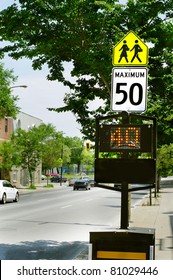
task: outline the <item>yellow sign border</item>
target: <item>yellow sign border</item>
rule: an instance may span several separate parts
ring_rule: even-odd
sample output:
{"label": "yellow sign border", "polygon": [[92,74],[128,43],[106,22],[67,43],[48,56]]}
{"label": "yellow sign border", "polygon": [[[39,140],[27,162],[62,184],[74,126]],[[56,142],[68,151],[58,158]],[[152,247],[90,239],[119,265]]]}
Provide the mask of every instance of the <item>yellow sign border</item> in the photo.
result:
{"label": "yellow sign border", "polygon": [[[112,62],[113,66],[116,66],[121,67],[123,66],[125,67],[132,66],[132,67],[139,66],[137,67],[142,66],[147,66],[148,62],[149,54],[149,49],[148,47],[135,32],[131,30],[113,47],[113,51]],[[124,63],[114,63],[115,52],[115,48],[119,45],[120,45],[122,41],[124,41],[127,37],[127,36],[131,34],[132,33],[146,48],[146,62],[144,63],[126,63],[128,62]]]}

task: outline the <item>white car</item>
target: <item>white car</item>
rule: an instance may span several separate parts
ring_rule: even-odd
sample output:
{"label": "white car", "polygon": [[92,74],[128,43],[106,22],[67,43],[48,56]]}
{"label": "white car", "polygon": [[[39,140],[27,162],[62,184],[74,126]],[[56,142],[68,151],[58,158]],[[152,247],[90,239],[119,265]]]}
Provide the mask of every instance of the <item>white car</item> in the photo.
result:
{"label": "white car", "polygon": [[85,180],[89,180],[91,178],[88,176],[83,176],[81,177],[80,178],[80,179]]}
{"label": "white car", "polygon": [[11,201],[18,202],[19,198],[19,193],[17,189],[8,181],[4,180],[0,180],[0,202],[4,204],[8,201]]}

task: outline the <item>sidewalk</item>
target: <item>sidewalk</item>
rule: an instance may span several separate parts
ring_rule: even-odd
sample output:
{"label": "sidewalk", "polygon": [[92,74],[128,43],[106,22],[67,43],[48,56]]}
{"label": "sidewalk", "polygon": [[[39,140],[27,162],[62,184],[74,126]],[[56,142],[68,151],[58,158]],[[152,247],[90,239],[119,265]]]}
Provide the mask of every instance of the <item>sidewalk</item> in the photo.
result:
{"label": "sidewalk", "polygon": [[[134,227],[155,228],[155,260],[173,260],[173,177],[168,177],[170,178],[162,179],[160,192],[158,193],[156,198],[152,197],[152,206],[149,206],[149,196],[144,198],[140,204],[136,206],[133,210],[132,208],[130,223],[130,227]],[[154,194],[151,195],[154,196]]]}

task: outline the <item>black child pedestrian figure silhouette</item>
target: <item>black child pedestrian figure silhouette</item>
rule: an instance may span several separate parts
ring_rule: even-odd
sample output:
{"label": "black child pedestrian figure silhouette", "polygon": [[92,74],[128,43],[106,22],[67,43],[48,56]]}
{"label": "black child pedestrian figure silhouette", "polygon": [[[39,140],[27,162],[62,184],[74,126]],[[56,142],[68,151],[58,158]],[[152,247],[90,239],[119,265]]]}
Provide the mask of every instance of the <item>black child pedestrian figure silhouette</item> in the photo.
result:
{"label": "black child pedestrian figure silhouette", "polygon": [[127,55],[128,57],[127,52],[128,50],[129,52],[129,49],[126,43],[126,40],[123,41],[123,46],[121,47],[119,51],[123,50],[122,51],[120,55],[119,61],[117,62],[120,62],[122,58],[125,58],[127,63],[128,61]]}
{"label": "black child pedestrian figure silhouette", "polygon": [[140,58],[139,57],[138,53],[143,51],[141,47],[139,46],[138,41],[139,40],[135,40],[135,44],[134,47],[129,51],[133,51],[134,49],[134,55],[131,61],[132,63],[136,57],[140,63],[141,62],[142,62]]}

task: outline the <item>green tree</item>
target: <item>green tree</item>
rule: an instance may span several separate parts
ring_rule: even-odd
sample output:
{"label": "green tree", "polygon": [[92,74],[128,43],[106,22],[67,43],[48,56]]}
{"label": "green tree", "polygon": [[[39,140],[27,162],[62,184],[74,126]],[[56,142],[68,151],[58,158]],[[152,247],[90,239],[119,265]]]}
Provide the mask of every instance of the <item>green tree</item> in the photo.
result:
{"label": "green tree", "polygon": [[12,117],[16,117],[17,112],[18,114],[19,109],[17,106],[18,97],[15,97],[11,95],[11,91],[10,88],[11,84],[15,82],[16,81],[16,77],[14,77],[12,69],[11,71],[4,68],[3,64],[0,63],[0,119],[4,118],[5,116]]}
{"label": "green tree", "polygon": [[24,169],[28,169],[31,185],[33,184],[33,173],[41,162],[45,143],[47,140],[51,138],[51,133],[53,136],[55,132],[55,128],[52,125],[48,124],[49,125],[41,124],[41,125],[37,127],[33,127],[28,131],[24,131],[26,130],[19,129],[14,132],[12,136],[12,143],[13,147],[15,150],[16,162],[16,166],[20,166]]}
{"label": "green tree", "polygon": [[27,132],[27,131],[20,129],[18,129],[12,137],[12,140],[13,146],[16,150],[18,152],[17,157],[17,161],[16,166],[20,166],[24,169],[28,170],[29,174],[30,181],[31,187],[33,184],[33,172],[35,172],[37,168],[41,161],[42,151],[40,143],[38,136],[34,133],[33,133],[32,129]]}
{"label": "green tree", "polygon": [[82,160],[82,155],[84,148],[83,144],[83,140],[78,137],[65,137],[65,144],[69,147],[66,149],[70,149],[71,153],[70,160],[70,164],[77,164],[77,173],[80,173],[81,164]]}
{"label": "green tree", "polygon": [[158,178],[157,187],[158,191],[160,188],[160,179],[161,177],[165,177],[173,175],[173,145],[172,143],[168,145],[163,145],[158,149],[157,162],[157,174]]}
{"label": "green tree", "polygon": [[11,171],[13,166],[16,162],[15,161],[15,152],[11,142],[5,141],[0,143],[0,156],[1,158],[0,163],[1,175],[3,178],[4,179],[9,180],[10,178],[10,171]]}
{"label": "green tree", "polygon": [[63,136],[63,132],[55,132],[47,139],[44,142],[42,156],[42,164],[43,170],[50,170],[56,167],[57,168],[59,168],[61,165],[62,164],[68,163],[70,160],[70,155],[71,153],[67,146],[63,143],[65,143],[65,139]]}
{"label": "green tree", "polygon": [[[111,0],[103,1],[87,0],[83,1],[75,0],[41,0],[37,1],[33,0],[19,0],[20,5],[14,4],[5,10],[1,11],[0,16],[1,25],[0,32],[0,40],[10,41],[11,44],[1,49],[1,54],[8,52],[15,59],[26,57],[32,59],[34,69],[40,69],[45,63],[48,65],[50,72],[48,76],[48,80],[57,80],[70,87],[70,93],[67,93],[64,99],[66,105],[61,108],[51,108],[57,112],[68,111],[72,111],[76,116],[78,121],[82,126],[82,131],[90,140],[94,140],[95,117],[99,115],[104,115],[111,114],[110,109],[112,54],[112,48],[128,31],[132,30],[146,42],[151,44],[150,50],[149,71],[149,88],[148,109],[147,113],[158,118],[159,145],[169,143],[172,132],[173,112],[171,105],[173,98],[172,92],[173,78],[172,72],[173,50],[173,25],[172,21],[173,11],[173,5],[172,0],[128,0],[126,5],[120,5],[117,1]],[[75,77],[75,83],[64,75],[64,62],[71,62],[72,66],[71,77]],[[98,105],[97,110],[91,110],[89,105],[96,97],[103,101],[103,106]]]}
{"label": "green tree", "polygon": [[88,171],[94,168],[94,153],[90,152],[84,150],[82,156],[82,164],[85,165],[85,168],[88,174]]}
{"label": "green tree", "polygon": [[161,176],[166,177],[172,175],[173,175],[173,145],[172,143],[169,145],[164,145],[159,149],[158,150],[157,167],[158,174],[159,178]]}

